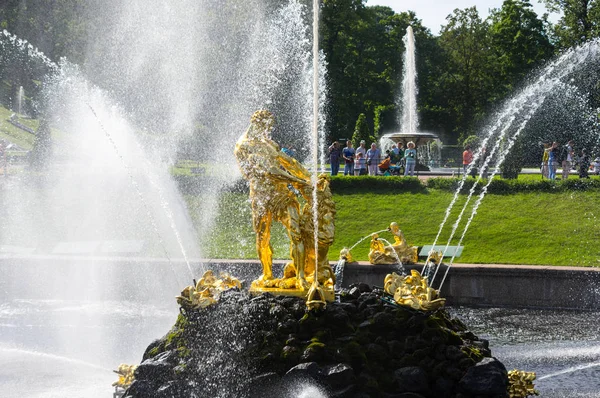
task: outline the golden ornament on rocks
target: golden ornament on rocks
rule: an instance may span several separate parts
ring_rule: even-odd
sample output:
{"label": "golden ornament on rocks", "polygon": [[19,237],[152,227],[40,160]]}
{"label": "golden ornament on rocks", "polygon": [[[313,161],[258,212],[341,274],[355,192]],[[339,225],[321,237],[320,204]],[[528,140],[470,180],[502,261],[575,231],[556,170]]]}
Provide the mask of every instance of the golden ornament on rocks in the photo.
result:
{"label": "golden ornament on rocks", "polygon": [[426,277],[422,277],[420,273],[416,270],[411,270],[411,275],[401,276],[395,273],[389,274],[385,277],[384,284],[384,290],[389,294],[393,296],[394,300],[397,304],[410,307],[417,310],[430,311],[443,307],[445,304],[445,299],[439,297],[439,291],[429,287]]}

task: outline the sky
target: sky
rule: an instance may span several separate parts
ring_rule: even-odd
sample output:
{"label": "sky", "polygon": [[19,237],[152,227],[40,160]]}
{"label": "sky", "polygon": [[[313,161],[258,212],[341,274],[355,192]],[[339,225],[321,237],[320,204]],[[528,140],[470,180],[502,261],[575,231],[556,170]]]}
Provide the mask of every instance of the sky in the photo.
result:
{"label": "sky", "polygon": [[[365,4],[369,6],[380,5],[391,7],[397,13],[404,12],[410,10],[414,11],[424,26],[428,27],[434,35],[439,34],[440,26],[446,23],[445,17],[450,14],[457,8],[461,9],[476,6],[482,18],[486,18],[489,14],[489,10],[493,8],[500,8],[504,0],[367,0]],[[548,12],[544,5],[535,0],[529,0],[538,16]],[[551,22],[556,22],[560,17],[553,13],[549,18]]]}

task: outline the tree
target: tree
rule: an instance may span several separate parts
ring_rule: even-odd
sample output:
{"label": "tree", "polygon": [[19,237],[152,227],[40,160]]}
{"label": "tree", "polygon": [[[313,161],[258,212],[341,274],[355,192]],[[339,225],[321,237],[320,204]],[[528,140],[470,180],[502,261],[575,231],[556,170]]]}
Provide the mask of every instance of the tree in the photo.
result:
{"label": "tree", "polygon": [[539,19],[528,0],[505,0],[501,8],[492,11],[490,31],[492,50],[497,60],[498,76],[499,83],[504,89],[496,93],[499,98],[511,91],[514,86],[523,79],[525,75],[542,62],[552,56],[554,49],[548,37],[543,20]]}
{"label": "tree", "polygon": [[489,24],[481,19],[475,6],[463,10],[455,9],[453,13],[447,17],[448,23],[442,29],[440,37],[440,45],[445,55],[445,67],[439,83],[442,87],[442,93],[447,99],[447,110],[454,126],[454,135],[463,138],[474,133],[477,122],[482,120],[487,106],[490,102],[490,94],[493,90],[494,85],[493,72],[493,59],[490,47]]}
{"label": "tree", "polygon": [[375,108],[374,115],[374,136],[378,138],[382,136],[383,134],[399,130],[398,120],[396,116],[397,112],[397,107],[394,105],[380,105]]}
{"label": "tree", "polygon": [[373,142],[376,140],[370,134],[370,130],[366,120],[366,115],[363,113],[361,113],[358,118],[356,122],[354,132],[352,138],[353,145],[357,148],[359,146],[361,139],[368,143],[369,142]]}
{"label": "tree", "polygon": [[357,70],[356,29],[360,22],[360,16],[364,9],[362,0],[324,0],[321,13],[322,38],[321,43],[327,58],[328,98],[329,109],[326,129],[331,137],[338,137],[347,135],[352,129],[351,121],[355,120],[358,114],[357,109],[363,108],[361,102],[357,97],[355,87],[361,83],[357,81]]}
{"label": "tree", "polygon": [[519,174],[523,168],[524,162],[524,146],[523,141],[521,137],[517,137],[512,148],[508,152],[501,166],[502,176],[507,179],[517,179]]}
{"label": "tree", "polygon": [[[395,103],[396,95],[400,87],[402,64],[401,60],[404,49],[402,39],[408,25],[413,26],[418,46],[434,39],[428,29],[424,28],[413,12],[397,14],[390,8],[381,6],[365,7],[362,0],[324,0],[321,18],[323,25],[322,45],[328,62],[328,100],[329,106],[327,130],[331,138],[345,135],[354,128],[353,123],[360,113],[364,113],[369,127],[374,130],[375,109],[380,106],[390,106]],[[423,78],[423,84],[427,84],[430,80]],[[425,60],[417,66],[426,65]]]}
{"label": "tree", "polygon": [[562,13],[562,17],[553,29],[553,34],[558,48],[569,48],[581,44],[590,39],[600,36],[600,0],[543,0],[546,6],[550,11]]}

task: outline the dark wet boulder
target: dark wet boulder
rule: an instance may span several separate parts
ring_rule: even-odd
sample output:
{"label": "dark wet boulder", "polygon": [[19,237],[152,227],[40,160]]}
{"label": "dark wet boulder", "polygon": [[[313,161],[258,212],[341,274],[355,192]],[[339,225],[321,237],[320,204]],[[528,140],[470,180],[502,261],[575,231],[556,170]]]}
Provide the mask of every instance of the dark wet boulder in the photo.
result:
{"label": "dark wet boulder", "polygon": [[395,383],[396,383],[398,392],[406,392],[423,394],[427,396],[430,394],[430,390],[428,378],[426,373],[422,368],[413,366],[414,367],[406,367],[399,369],[394,372]]}
{"label": "dark wet boulder", "polygon": [[322,374],[321,370],[319,366],[316,362],[305,362],[297,365],[290,369],[285,375],[285,379],[297,379],[295,378],[304,379],[310,379],[317,380],[321,378]]}
{"label": "dark wet boulder", "polygon": [[338,363],[340,364],[325,366],[322,373],[326,383],[334,388],[342,388],[349,385],[353,383],[354,374],[354,370],[348,365],[343,363]]}
{"label": "dark wet boulder", "polygon": [[174,351],[166,351],[161,353],[155,357],[147,359],[140,364],[134,372],[136,380],[151,380],[157,383],[165,382],[174,378],[174,365],[176,362],[174,358]]}
{"label": "dark wet boulder", "polygon": [[507,389],[508,385],[507,370],[503,364],[495,358],[484,358],[483,360],[468,369],[466,373],[459,382],[459,387],[463,392],[474,395],[488,396],[492,396],[496,398],[504,397],[508,397]]}

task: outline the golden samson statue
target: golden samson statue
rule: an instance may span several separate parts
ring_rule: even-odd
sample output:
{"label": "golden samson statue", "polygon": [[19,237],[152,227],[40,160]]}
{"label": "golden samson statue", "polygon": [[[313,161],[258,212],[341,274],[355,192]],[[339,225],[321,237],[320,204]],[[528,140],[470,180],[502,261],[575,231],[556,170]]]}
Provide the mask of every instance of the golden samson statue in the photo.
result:
{"label": "golden samson statue", "polygon": [[[324,297],[332,301],[335,278],[327,260],[328,249],[333,241],[335,206],[332,200],[327,176],[320,176],[316,182],[319,207],[316,246],[313,217],[313,186],[309,171],[292,157],[281,151],[279,146],[272,140],[270,135],[274,122],[274,117],[269,111],[261,110],[253,113],[250,126],[237,142],[234,153],[243,176],[249,181],[254,230],[256,234],[256,248],[263,271],[261,277],[252,283],[251,291],[267,291],[276,294],[285,294],[303,297],[307,296],[310,282],[314,281],[315,264],[318,264],[318,275],[315,282],[323,285]],[[280,278],[274,278],[272,271],[273,250],[270,242],[272,221],[277,221],[283,224],[290,240],[290,254],[291,262],[284,268],[284,275]],[[299,198],[303,198],[304,206],[301,206]]]}

